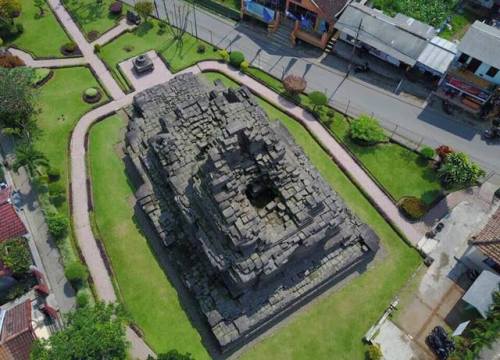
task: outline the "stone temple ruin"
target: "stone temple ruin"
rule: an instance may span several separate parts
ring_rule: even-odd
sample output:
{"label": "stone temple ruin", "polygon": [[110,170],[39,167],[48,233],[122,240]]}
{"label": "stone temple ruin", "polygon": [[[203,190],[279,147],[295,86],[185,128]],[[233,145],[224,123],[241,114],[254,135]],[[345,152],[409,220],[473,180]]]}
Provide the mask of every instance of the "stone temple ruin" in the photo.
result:
{"label": "stone temple ruin", "polygon": [[323,289],[354,272],[356,266],[366,266],[379,248],[378,236],[348,209],[340,198],[323,180],[282,124],[278,121],[271,122],[246,88],[226,90],[220,83],[213,87],[200,76],[184,74],[135,96],[133,106],[127,110],[130,117],[127,136],[127,154],[144,182],[136,194],[138,202],[176,263],[178,271],[188,289],[192,292],[213,333],[223,350],[237,346],[293,310]]}

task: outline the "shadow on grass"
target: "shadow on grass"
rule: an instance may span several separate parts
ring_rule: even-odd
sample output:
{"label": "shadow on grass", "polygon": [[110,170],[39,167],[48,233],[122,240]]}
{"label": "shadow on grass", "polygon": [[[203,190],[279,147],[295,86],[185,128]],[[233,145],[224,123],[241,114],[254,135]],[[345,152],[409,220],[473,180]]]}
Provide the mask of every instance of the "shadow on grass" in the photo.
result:
{"label": "shadow on grass", "polygon": [[137,26],[138,27],[134,30],[134,34],[140,37],[144,37],[145,36],[154,28],[154,24],[150,21],[146,21]]}

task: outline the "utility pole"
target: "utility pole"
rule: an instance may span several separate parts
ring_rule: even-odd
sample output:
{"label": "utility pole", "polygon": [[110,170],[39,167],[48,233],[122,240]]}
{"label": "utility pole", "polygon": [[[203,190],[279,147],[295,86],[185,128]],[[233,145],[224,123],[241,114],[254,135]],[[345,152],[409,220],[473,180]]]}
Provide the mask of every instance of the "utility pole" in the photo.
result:
{"label": "utility pole", "polygon": [[363,18],[361,18],[357,29],[355,38],[350,60],[348,65],[348,69],[346,74],[346,78],[350,72],[352,65],[353,60],[355,53],[356,48],[359,40],[359,34],[362,26]]}

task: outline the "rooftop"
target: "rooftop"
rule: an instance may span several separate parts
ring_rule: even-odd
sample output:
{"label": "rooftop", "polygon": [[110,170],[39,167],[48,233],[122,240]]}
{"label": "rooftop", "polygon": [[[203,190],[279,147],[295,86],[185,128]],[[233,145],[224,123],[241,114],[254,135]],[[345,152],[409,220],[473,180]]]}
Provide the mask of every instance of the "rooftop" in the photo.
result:
{"label": "rooftop", "polygon": [[500,207],[499,207],[481,231],[477,235],[473,237],[472,244],[477,246],[484,254],[496,262],[500,267]]}
{"label": "rooftop", "polygon": [[0,241],[4,241],[12,238],[24,235],[28,232],[24,224],[19,217],[14,207],[9,203],[4,203],[0,205]]}
{"label": "rooftop", "polygon": [[500,69],[500,29],[491,26],[476,20],[463,37],[458,46],[459,51],[477,59],[482,62]]}
{"label": "rooftop", "polygon": [[357,3],[351,3],[342,14],[335,26],[338,30],[347,34],[399,60],[404,63],[412,66],[416,64],[417,60],[427,45],[428,41],[432,39],[436,34],[436,30],[430,26],[413,19],[400,14],[394,17],[386,15],[380,11]]}

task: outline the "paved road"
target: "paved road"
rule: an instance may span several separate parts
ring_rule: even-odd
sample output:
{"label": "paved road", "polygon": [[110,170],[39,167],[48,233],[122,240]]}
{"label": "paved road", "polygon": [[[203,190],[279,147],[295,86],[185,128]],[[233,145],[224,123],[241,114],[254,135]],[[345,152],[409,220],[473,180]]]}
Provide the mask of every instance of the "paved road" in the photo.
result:
{"label": "paved road", "polygon": [[[374,114],[388,130],[392,130],[398,125],[397,132],[404,137],[433,146],[444,144],[468,153],[488,169],[500,173],[500,144],[488,145],[480,137],[478,130],[454,119],[440,111],[429,107],[424,108],[392,93],[352,77],[345,78],[345,73],[334,67],[336,60],[334,56],[322,57],[320,52],[300,47],[292,49],[281,42],[277,42],[265,35],[264,31],[255,26],[251,27],[242,22],[235,23],[198,8],[196,12],[197,33],[199,37],[220,47],[243,51],[247,59],[252,60],[252,64],[260,67],[279,78],[285,73],[302,74],[307,80],[309,89],[325,91],[330,98],[330,103],[341,111],[345,110],[349,104],[348,113],[354,117],[362,113]],[[174,3],[178,4],[180,0],[155,0],[157,15],[164,20],[166,11],[172,12]],[[193,13],[191,13],[188,31],[195,34]],[[123,0],[132,5],[135,0]],[[166,1],[166,7],[162,4]]]}

